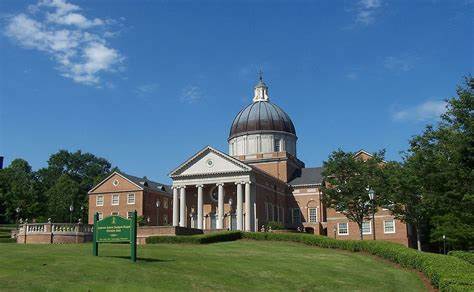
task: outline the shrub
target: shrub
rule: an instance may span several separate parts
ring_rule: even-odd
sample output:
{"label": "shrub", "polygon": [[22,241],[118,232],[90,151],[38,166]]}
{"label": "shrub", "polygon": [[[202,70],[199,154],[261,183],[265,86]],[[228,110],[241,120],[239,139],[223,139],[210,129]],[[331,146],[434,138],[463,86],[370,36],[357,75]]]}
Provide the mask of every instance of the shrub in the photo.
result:
{"label": "shrub", "polygon": [[474,265],[474,254],[473,252],[459,251],[450,251],[448,254],[448,255],[456,257],[468,262],[469,263],[473,265]]}
{"label": "shrub", "polygon": [[16,241],[16,239],[14,238],[0,238],[0,243],[15,243]]}
{"label": "shrub", "polygon": [[299,242],[309,245],[327,248],[335,248],[353,251],[363,251],[386,259],[405,267],[415,269],[424,273],[430,279],[432,284],[437,287],[442,291],[474,291],[474,270],[471,265],[464,261],[453,257],[449,257],[444,255],[420,252],[395,243],[380,241],[368,241],[338,240],[325,237],[306,234],[286,234],[264,233],[243,233],[243,238],[258,240],[270,240]]}
{"label": "shrub", "polygon": [[271,228],[273,230],[282,230],[284,229],[284,225],[282,223],[274,221],[270,221],[270,223],[269,221],[265,227],[268,228],[266,229]]}
{"label": "shrub", "polygon": [[206,244],[218,242],[230,241],[234,241],[242,238],[242,233],[239,231],[226,231],[222,232],[219,232],[201,235],[193,235],[171,236],[153,236],[146,238],[146,244],[167,243],[176,243],[199,244]]}

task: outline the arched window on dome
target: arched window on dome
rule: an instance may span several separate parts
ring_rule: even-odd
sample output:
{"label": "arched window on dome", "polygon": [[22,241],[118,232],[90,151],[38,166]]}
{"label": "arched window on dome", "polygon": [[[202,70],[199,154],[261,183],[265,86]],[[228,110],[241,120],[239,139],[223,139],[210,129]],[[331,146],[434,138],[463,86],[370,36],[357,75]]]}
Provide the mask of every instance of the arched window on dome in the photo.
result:
{"label": "arched window on dome", "polygon": [[274,138],[274,152],[280,152],[281,147],[280,146],[280,139],[278,138]]}

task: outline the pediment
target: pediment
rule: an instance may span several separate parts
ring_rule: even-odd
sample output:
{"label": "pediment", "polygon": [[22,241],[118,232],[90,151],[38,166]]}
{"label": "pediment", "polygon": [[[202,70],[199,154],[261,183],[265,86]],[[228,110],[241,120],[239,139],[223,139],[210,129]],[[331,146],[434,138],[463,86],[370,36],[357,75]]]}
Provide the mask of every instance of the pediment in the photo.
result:
{"label": "pediment", "polygon": [[216,174],[247,172],[253,169],[251,167],[232,157],[209,146],[199,152],[176,169],[170,173],[170,177],[185,176],[194,176]]}

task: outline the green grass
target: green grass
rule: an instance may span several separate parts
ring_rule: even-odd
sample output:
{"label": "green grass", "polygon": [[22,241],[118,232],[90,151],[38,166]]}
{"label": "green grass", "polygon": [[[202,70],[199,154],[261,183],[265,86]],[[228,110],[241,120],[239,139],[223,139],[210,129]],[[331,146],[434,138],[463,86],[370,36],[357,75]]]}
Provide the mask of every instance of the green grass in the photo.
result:
{"label": "green grass", "polygon": [[0,244],[0,286],[2,291],[15,290],[53,291],[58,290],[105,291],[200,290],[254,291],[258,290],[301,291],[317,290],[326,291],[425,291],[424,284],[416,274],[407,270],[400,269],[368,255],[306,246],[296,243],[240,240],[206,245],[170,244],[138,246],[138,262],[134,264],[129,259],[129,245],[100,245],[99,257],[91,256],[91,244],[69,245],[34,245]]}

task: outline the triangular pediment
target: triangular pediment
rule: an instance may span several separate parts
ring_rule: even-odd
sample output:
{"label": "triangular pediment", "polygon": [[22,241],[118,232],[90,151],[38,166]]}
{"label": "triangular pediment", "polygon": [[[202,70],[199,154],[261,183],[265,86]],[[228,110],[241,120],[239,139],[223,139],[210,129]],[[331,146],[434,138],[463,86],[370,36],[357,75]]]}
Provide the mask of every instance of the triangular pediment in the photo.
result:
{"label": "triangular pediment", "polygon": [[209,146],[207,146],[170,173],[170,177],[185,176],[193,176],[230,173],[247,172],[252,170],[251,167],[228,155]]}

